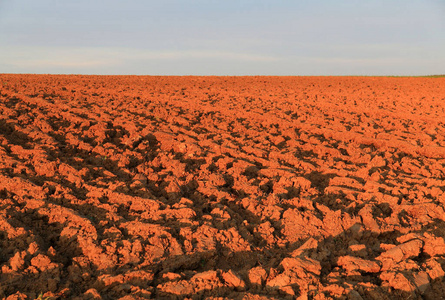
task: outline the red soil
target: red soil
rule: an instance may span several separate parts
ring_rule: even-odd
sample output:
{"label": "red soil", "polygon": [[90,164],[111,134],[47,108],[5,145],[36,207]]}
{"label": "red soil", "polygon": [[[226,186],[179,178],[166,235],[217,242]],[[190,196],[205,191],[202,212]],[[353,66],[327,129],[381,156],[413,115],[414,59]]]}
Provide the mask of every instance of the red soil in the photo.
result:
{"label": "red soil", "polygon": [[54,299],[140,299],[144,298],[239,299],[333,299],[434,299],[445,294],[444,272],[445,266],[445,78],[279,77],[171,77],[0,75],[0,296],[9,299],[33,299],[41,293]]}

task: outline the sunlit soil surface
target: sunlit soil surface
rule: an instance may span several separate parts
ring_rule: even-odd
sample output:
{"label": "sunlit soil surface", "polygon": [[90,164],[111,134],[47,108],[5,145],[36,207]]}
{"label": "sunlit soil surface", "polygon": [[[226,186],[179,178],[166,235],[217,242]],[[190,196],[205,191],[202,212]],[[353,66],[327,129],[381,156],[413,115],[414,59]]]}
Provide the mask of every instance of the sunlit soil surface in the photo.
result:
{"label": "sunlit soil surface", "polygon": [[11,299],[33,299],[40,296],[56,299],[176,299],[284,299],[434,299],[445,294],[444,272],[445,256],[445,78],[323,77],[169,77],[99,76],[0,75],[0,297]]}

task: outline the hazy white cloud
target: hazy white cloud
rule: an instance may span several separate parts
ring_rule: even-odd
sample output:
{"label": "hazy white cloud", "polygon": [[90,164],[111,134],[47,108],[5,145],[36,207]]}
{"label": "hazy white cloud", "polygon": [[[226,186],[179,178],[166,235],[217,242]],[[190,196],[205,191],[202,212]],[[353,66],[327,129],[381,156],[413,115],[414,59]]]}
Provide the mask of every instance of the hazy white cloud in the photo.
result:
{"label": "hazy white cloud", "polygon": [[[230,51],[215,43],[215,48],[179,50],[148,50],[135,48],[117,47],[53,47],[36,46],[28,47],[10,46],[0,47],[0,52],[2,72],[9,73],[55,73],[70,74],[74,73],[93,74],[108,74],[195,75],[323,75],[382,75],[399,74],[414,75],[442,73],[441,65],[445,65],[445,58],[437,51],[430,51],[428,55],[419,56],[418,53],[428,53],[418,46],[407,46],[394,43],[378,44],[365,44],[331,45],[327,50],[322,44],[308,43],[304,46],[304,51],[287,51],[280,54],[269,55],[260,52],[238,51]],[[299,45],[294,45],[297,50]]]}
{"label": "hazy white cloud", "polygon": [[90,67],[105,66],[113,64],[113,60],[108,57],[101,56],[97,53],[91,52],[86,49],[69,49],[45,47],[4,47],[0,49],[0,54],[9,65],[16,68],[21,69],[37,70],[42,67],[47,68],[55,67],[56,68],[68,68],[81,69]]}
{"label": "hazy white cloud", "polygon": [[10,62],[9,64],[16,67],[21,68],[36,68],[45,67],[68,68],[85,68],[101,66],[107,66],[112,64],[112,62],[108,62],[101,60],[92,60],[82,61],[75,59],[53,59],[47,58],[49,59],[42,59],[22,60]]}
{"label": "hazy white cloud", "polygon": [[218,59],[240,61],[247,61],[268,62],[281,60],[279,57],[265,55],[253,53],[224,51],[222,50],[214,50],[210,49],[206,50],[194,50],[172,51],[168,50],[162,51],[149,51],[141,49],[113,48],[107,51],[109,55],[120,59],[143,60],[173,60],[196,59]]}
{"label": "hazy white cloud", "polygon": [[[0,54],[12,70],[5,70],[11,72],[17,70],[27,69],[31,72],[37,72],[41,68],[54,68],[59,69],[68,68],[72,70],[84,70],[92,67],[105,69],[119,66],[128,63],[139,63],[143,64],[148,61],[158,61],[161,63],[166,61],[209,60],[219,60],[241,62],[272,62],[281,60],[277,57],[250,53],[242,53],[214,50],[197,50],[175,51],[147,51],[142,49],[83,47],[79,48],[57,47],[28,47],[24,49],[17,47],[4,47],[0,49]],[[32,52],[32,56],[28,55]]]}

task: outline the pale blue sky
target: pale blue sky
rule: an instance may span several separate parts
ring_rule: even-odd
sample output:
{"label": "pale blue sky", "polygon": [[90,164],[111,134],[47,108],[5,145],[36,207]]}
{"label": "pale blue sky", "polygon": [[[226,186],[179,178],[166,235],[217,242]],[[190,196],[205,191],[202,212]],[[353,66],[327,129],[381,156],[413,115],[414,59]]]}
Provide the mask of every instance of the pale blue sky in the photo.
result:
{"label": "pale blue sky", "polygon": [[168,75],[421,75],[445,73],[445,0],[307,0],[303,1],[279,0],[126,0],[78,0],[74,1],[52,0],[0,0],[0,73],[107,74]]}

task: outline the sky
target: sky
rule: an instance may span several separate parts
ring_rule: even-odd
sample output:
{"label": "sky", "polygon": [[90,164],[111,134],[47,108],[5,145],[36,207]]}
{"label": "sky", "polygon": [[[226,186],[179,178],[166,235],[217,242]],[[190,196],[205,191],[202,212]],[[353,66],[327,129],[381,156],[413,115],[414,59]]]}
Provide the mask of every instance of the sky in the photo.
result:
{"label": "sky", "polygon": [[16,73],[126,75],[420,75],[445,74],[445,0],[236,0],[78,0],[74,1],[52,0],[0,0],[0,73]]}

